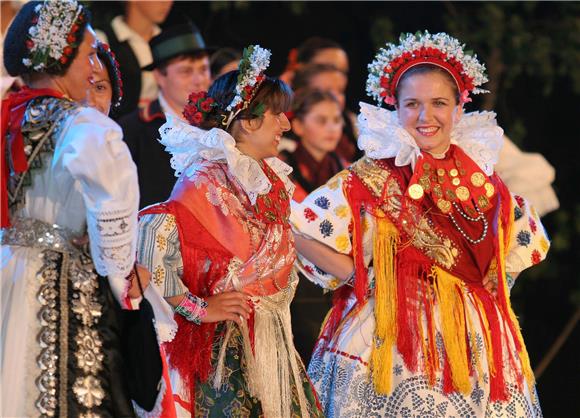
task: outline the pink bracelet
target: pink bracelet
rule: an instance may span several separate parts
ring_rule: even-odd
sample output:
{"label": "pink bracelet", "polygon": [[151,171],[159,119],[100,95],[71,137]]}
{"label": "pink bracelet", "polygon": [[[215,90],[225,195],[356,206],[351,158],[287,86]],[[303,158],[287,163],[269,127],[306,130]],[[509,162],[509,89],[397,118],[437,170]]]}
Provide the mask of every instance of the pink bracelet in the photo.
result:
{"label": "pink bracelet", "polygon": [[181,315],[186,319],[199,325],[201,324],[201,319],[207,315],[206,306],[207,308],[207,302],[203,299],[196,296],[192,294],[188,291],[177,307],[175,307],[173,311]]}

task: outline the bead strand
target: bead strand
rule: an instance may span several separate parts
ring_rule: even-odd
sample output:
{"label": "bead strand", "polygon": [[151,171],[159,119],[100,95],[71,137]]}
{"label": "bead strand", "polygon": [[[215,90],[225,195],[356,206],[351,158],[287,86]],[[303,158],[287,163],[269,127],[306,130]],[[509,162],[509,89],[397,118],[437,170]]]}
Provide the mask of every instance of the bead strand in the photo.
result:
{"label": "bead strand", "polygon": [[478,217],[476,218],[471,217],[462,211],[454,201],[453,204],[458,213],[464,218],[469,221],[476,222],[481,220],[483,225],[483,231],[480,237],[476,239],[471,238],[459,225],[451,213],[449,216],[454,226],[467,241],[475,245],[481,243],[485,238],[487,234],[488,228],[488,222],[485,218],[482,212],[475,205],[475,208],[478,213]]}

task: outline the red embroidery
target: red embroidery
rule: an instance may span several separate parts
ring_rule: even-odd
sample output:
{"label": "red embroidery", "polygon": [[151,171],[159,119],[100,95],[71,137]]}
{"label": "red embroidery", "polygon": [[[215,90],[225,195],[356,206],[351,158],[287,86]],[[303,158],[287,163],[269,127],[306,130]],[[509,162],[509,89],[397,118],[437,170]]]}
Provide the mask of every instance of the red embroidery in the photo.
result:
{"label": "red embroidery", "polygon": [[539,251],[534,249],[531,255],[531,260],[534,265],[540,263],[541,259],[541,255]]}
{"label": "red embroidery", "polygon": [[536,223],[533,218],[530,217],[529,219],[529,223],[531,231],[535,234],[537,230],[537,226]]}
{"label": "red embroidery", "polygon": [[317,219],[317,217],[318,217],[314,211],[309,208],[305,208],[307,209],[304,209],[304,215],[307,220],[309,223]]}

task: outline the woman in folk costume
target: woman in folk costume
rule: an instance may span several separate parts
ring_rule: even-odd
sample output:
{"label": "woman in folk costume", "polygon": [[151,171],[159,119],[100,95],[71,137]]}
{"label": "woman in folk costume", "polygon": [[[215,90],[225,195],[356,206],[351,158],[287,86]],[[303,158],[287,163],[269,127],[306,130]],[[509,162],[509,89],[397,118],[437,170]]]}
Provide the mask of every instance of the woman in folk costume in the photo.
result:
{"label": "woman in folk costume", "polygon": [[[138,288],[130,288],[134,260],[137,225],[138,191],[136,171],[117,125],[95,109],[80,106],[100,65],[96,57],[97,40],[91,27],[89,11],[75,1],[28,2],[17,15],[6,36],[4,60],[9,74],[22,77],[28,85],[3,101],[2,106],[2,255],[2,335],[0,340],[2,379],[1,416],[132,416],[132,408],[123,386],[121,361],[114,332],[105,325],[110,323],[115,302],[110,292],[128,308],[128,296],[138,295]],[[91,242],[88,247],[75,238],[87,236]]]}
{"label": "woman in folk costume", "polygon": [[[169,200],[146,208],[140,213],[138,259],[153,270],[152,286],[169,302],[164,306],[154,305],[160,337],[168,357],[175,410],[178,416],[322,417],[312,386],[293,344],[289,308],[298,281],[293,269],[295,257],[292,235],[288,221],[293,187],[287,176],[292,169],[276,157],[281,135],[291,127],[285,115],[291,101],[291,91],[282,81],[266,77],[263,73],[269,63],[270,51],[251,45],[245,51],[238,70],[227,73],[216,80],[208,92],[192,94],[184,113],[190,124],[170,117],[160,130],[162,142],[172,154],[172,164],[179,178]],[[178,322],[177,330],[170,323],[174,318]]]}
{"label": "woman in folk costume", "polygon": [[493,169],[500,148],[503,130],[497,126],[494,113],[463,113],[463,105],[485,80],[484,66],[455,39],[444,33],[402,34],[399,45],[387,44],[371,64],[367,90],[375,100],[396,106],[393,112],[361,102],[359,146],[367,155],[291,209],[301,270],[313,281],[335,292],[335,303],[321,333],[309,370],[327,417],[381,416],[392,417],[541,416],[530,364],[519,327],[509,302],[509,291],[518,272],[543,260],[550,244],[535,211],[520,197],[511,195]]}

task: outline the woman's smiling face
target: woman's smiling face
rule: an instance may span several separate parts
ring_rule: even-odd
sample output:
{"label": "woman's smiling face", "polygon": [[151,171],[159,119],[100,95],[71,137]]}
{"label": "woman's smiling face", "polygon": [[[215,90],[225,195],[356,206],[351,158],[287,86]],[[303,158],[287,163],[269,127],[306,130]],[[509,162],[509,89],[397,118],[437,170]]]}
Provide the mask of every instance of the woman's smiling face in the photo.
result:
{"label": "woman's smiling face", "polygon": [[421,150],[435,154],[442,154],[449,148],[452,128],[462,115],[462,107],[458,104],[455,86],[451,84],[449,78],[437,71],[432,71],[410,75],[402,80],[398,90],[397,111],[401,125],[410,133]]}

